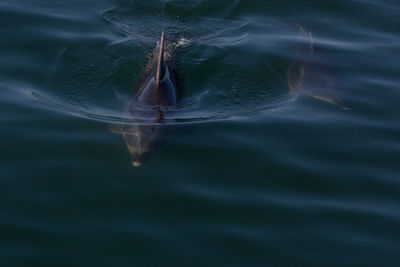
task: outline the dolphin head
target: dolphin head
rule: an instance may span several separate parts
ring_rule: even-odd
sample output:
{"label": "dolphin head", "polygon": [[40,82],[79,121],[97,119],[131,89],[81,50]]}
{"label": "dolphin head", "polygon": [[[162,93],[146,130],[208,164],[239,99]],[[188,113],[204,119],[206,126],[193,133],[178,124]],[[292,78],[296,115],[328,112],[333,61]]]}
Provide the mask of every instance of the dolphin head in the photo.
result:
{"label": "dolphin head", "polygon": [[123,134],[124,139],[130,153],[131,157],[131,161],[133,166],[138,167],[142,165],[162,144],[161,136],[161,130],[160,126],[154,125],[128,125],[124,127]]}

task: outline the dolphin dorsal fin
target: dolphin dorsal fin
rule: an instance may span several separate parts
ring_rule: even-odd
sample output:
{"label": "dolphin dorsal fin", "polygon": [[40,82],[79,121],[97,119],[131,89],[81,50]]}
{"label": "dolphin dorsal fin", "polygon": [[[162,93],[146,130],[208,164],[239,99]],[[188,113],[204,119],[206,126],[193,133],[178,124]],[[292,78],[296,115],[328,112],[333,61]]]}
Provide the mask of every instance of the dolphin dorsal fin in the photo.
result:
{"label": "dolphin dorsal fin", "polygon": [[311,31],[306,31],[303,26],[299,25],[299,30],[301,34],[303,37],[308,39],[309,41],[309,51],[312,55],[314,52],[314,39],[312,35]]}
{"label": "dolphin dorsal fin", "polygon": [[156,80],[157,89],[159,86],[160,82],[162,79],[164,75],[163,60],[164,62],[164,32],[163,30],[161,37],[160,44],[160,48],[158,58],[157,68],[155,80]]}
{"label": "dolphin dorsal fin", "polygon": [[314,39],[311,32],[308,32],[308,34],[310,41],[310,47],[311,53],[314,53]]}

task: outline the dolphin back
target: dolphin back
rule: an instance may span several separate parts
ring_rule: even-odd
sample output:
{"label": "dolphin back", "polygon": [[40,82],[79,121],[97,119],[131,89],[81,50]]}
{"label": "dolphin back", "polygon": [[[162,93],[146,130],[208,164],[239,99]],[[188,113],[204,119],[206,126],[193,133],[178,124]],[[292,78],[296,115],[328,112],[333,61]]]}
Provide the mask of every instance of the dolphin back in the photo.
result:
{"label": "dolphin back", "polygon": [[171,66],[170,60],[165,60],[165,43],[164,38],[165,34],[162,32],[160,43],[156,59],[150,62],[138,85],[137,90],[135,97],[139,102],[150,105],[155,106],[172,106],[176,104],[177,100],[177,96],[176,81],[173,74],[171,70]]}

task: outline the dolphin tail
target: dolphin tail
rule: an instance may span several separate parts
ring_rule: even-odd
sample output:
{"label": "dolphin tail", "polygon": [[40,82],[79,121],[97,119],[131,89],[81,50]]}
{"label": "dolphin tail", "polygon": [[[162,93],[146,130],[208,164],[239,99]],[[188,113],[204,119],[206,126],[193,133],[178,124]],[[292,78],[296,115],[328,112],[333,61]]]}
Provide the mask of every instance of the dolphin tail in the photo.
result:
{"label": "dolphin tail", "polygon": [[158,57],[157,69],[156,73],[156,77],[155,77],[157,88],[159,87],[160,82],[162,79],[164,75],[164,30],[161,35],[160,46]]}

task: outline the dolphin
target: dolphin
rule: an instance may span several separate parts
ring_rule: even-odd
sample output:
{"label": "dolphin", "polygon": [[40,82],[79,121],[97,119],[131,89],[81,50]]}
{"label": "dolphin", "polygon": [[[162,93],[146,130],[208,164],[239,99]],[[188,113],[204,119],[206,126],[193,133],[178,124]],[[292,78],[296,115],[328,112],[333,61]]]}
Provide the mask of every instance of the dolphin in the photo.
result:
{"label": "dolphin", "polygon": [[290,93],[290,95],[295,95],[304,94],[314,98],[334,105],[345,110],[350,109],[342,104],[342,98],[335,83],[332,79],[332,76],[328,74],[328,71],[320,64],[318,62],[321,56],[315,49],[314,40],[311,32],[308,32],[300,25],[300,32],[303,37],[309,40],[309,44],[302,44],[297,48],[295,60],[290,64],[286,74]]}
{"label": "dolphin", "polygon": [[163,30],[160,41],[159,46],[155,51],[152,59],[147,65],[136,87],[136,92],[132,100],[125,106],[125,112],[134,117],[146,116],[151,119],[149,124],[131,124],[121,125],[111,128],[112,132],[122,134],[130,154],[133,167],[139,167],[156,151],[161,147],[164,141],[164,127],[160,124],[163,124],[165,107],[172,107],[176,105],[179,99],[180,93],[180,86],[173,54],[173,51],[167,49],[164,39],[165,35]]}

